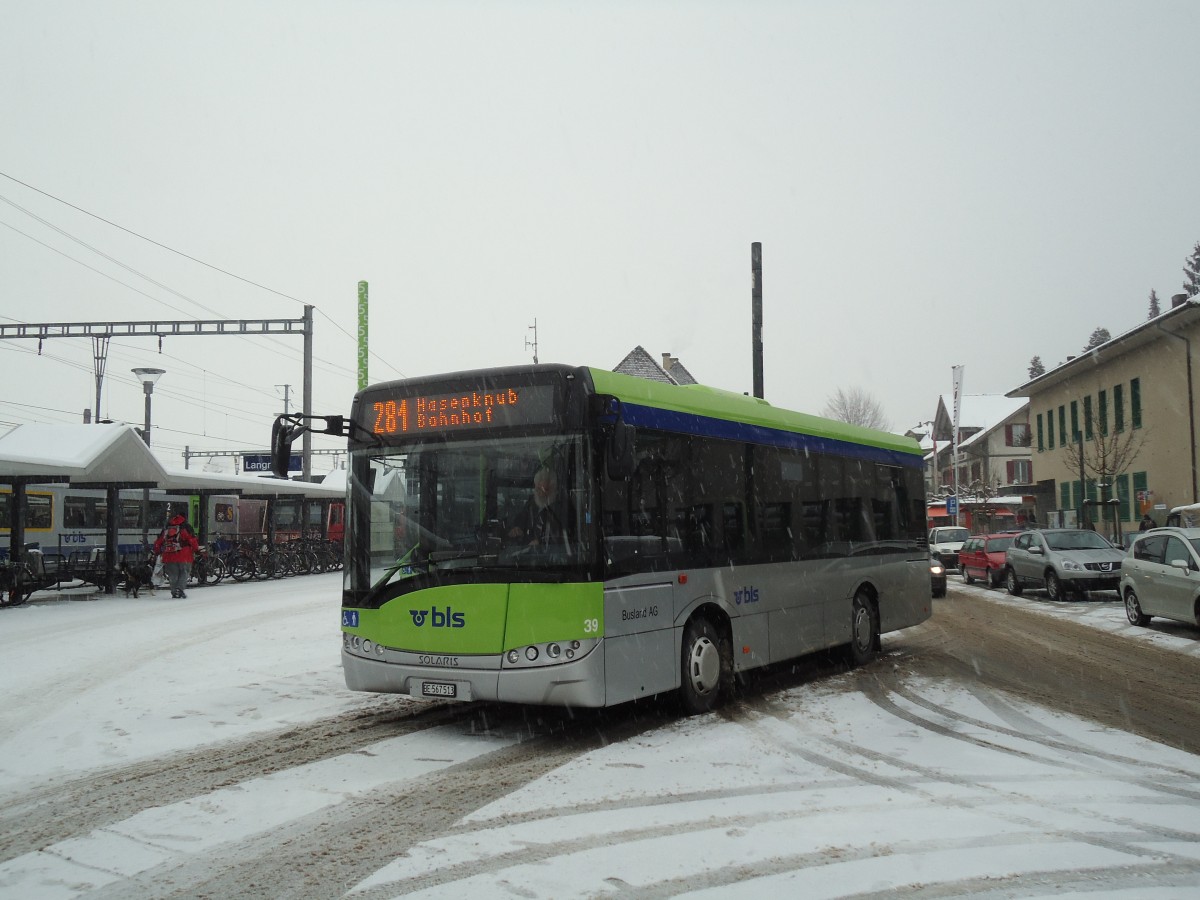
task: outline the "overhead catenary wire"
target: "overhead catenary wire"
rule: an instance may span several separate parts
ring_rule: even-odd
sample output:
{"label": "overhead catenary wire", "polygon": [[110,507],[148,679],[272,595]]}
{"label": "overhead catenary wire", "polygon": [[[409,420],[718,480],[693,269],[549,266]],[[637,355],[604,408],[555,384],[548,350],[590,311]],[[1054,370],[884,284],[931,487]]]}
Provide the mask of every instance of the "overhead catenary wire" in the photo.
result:
{"label": "overhead catenary wire", "polygon": [[[251,286],[302,305],[310,305],[338,330],[352,340],[357,340],[356,336],[347,330],[317,305],[262,284],[215,265],[146,236],[19,179],[5,172],[0,171],[1,176],[34,192],[132,236],[202,266]],[[403,378],[407,376],[387,360],[370,350],[370,355]]]}
{"label": "overhead catenary wire", "polygon": [[[193,364],[184,355],[173,355],[172,359],[187,369],[258,396],[257,402],[246,396],[209,391],[207,381],[202,392],[189,392],[184,385],[175,384],[171,390],[161,389],[161,395],[206,410],[204,422],[223,420],[257,425],[259,421],[247,407],[264,409],[264,417],[275,412],[274,399],[266,391],[229,377],[222,372]],[[57,234],[146,282],[156,291],[167,293],[212,316],[220,318],[221,314],[211,307],[138,269],[11,199],[0,194],[1,201]],[[116,223],[1,171],[6,179],[148,243],[236,280],[297,303],[303,300],[199,259]],[[76,257],[7,222],[0,221],[10,231],[115,284],[185,317],[190,316],[184,309]],[[295,362],[300,351],[271,338],[264,342],[257,335],[256,348]],[[309,358],[325,373],[341,378],[353,379],[354,369],[312,353]],[[306,304],[343,336],[356,341],[355,336],[316,304]],[[90,367],[61,356],[44,353],[39,343],[39,356],[84,371],[93,371]],[[400,377],[406,377],[403,372],[376,352],[369,352],[385,367]],[[204,438],[244,443],[244,438],[232,437],[223,439],[209,433],[206,425]],[[126,358],[140,360],[130,345],[123,345]],[[136,384],[125,377],[109,376],[118,383]],[[342,398],[325,406],[343,406],[346,399]],[[108,417],[107,412],[96,411],[98,416]],[[75,416],[73,412],[62,412],[66,416]],[[179,434],[192,434],[182,429]]]}

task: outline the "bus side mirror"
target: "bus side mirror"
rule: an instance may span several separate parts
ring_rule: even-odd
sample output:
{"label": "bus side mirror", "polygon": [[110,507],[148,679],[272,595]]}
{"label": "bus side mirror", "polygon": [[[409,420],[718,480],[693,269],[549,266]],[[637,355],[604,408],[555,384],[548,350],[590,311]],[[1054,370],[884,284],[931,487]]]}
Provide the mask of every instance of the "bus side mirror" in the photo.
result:
{"label": "bus side mirror", "polygon": [[608,438],[606,452],[606,467],[609,478],[616,480],[626,480],[634,474],[636,467],[634,448],[636,437],[636,429],[619,419],[614,424]]}
{"label": "bus side mirror", "polygon": [[271,444],[271,471],[277,477],[286,479],[289,473],[290,465],[291,446],[299,426],[294,425],[285,418],[281,416],[275,419],[272,429]]}

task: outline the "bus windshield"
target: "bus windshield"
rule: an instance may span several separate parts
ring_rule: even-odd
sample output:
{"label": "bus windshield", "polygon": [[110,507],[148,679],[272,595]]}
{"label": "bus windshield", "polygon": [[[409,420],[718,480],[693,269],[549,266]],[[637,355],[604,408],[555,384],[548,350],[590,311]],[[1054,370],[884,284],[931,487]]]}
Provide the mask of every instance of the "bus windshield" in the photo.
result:
{"label": "bus windshield", "polygon": [[[349,590],[378,592],[390,584],[424,573],[438,574],[459,570],[499,570],[496,579],[503,580],[511,570],[532,568],[558,570],[581,565],[590,559],[590,493],[586,473],[583,437],[562,435],[452,441],[365,450],[373,472],[369,502],[365,490],[350,502],[362,506],[350,518],[370,530],[369,571],[350,576]],[[363,576],[370,584],[352,583]]]}

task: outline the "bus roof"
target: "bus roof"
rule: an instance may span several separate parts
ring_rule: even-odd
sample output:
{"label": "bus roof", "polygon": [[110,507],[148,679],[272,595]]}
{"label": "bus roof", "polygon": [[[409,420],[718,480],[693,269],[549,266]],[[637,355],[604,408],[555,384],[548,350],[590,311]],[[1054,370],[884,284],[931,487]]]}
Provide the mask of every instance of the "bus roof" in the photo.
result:
{"label": "bus roof", "polygon": [[739,425],[814,438],[819,442],[828,441],[874,448],[889,454],[912,455],[919,464],[923,453],[914,439],[891,433],[852,425],[812,415],[775,408],[764,400],[703,385],[671,385],[600,369],[589,370],[596,392],[616,396],[623,404],[722,421]]}

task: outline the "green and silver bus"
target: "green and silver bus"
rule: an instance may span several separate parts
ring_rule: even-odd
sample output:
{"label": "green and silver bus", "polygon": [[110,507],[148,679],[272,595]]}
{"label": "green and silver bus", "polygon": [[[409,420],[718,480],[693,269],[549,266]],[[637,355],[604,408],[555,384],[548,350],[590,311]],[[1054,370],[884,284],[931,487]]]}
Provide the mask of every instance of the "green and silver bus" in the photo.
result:
{"label": "green and silver bus", "polygon": [[[726,696],[736,673],[828,648],[845,647],[854,663],[868,663],[880,649],[880,634],[920,624],[932,611],[920,449],[911,439],[775,408],[762,400],[698,385],[674,386],[587,367],[539,365],[463,372],[377,384],[356,394],[350,420],[327,416],[325,431],[349,437],[342,663],[350,689],[407,694],[411,697],[601,707],[677,690],[689,712],[709,711]],[[294,416],[277,419],[272,448],[283,466],[292,437],[310,427]],[[551,525],[534,535],[526,524],[532,515]]]}

